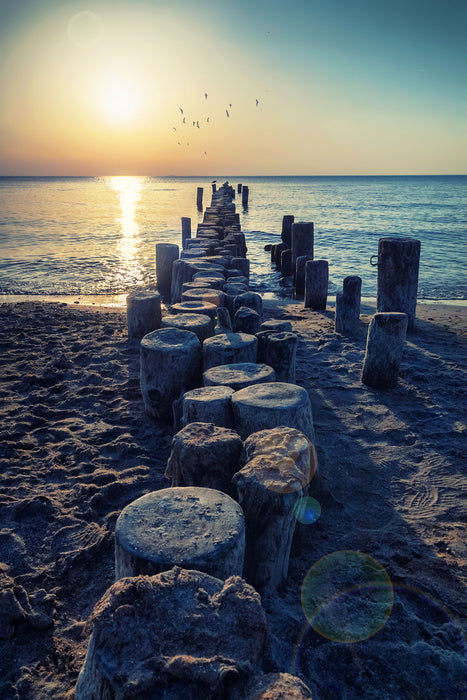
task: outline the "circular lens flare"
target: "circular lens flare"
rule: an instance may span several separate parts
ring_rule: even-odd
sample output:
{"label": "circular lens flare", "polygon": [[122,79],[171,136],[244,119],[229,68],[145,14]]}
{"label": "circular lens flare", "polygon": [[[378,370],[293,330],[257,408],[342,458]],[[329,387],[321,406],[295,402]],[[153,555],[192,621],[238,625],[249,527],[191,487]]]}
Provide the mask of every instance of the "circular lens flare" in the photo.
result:
{"label": "circular lens flare", "polygon": [[306,525],[315,523],[319,518],[321,514],[321,507],[318,501],[312,497],[304,497],[297,501],[294,507],[294,516],[299,522]]}
{"label": "circular lens flare", "polygon": [[79,47],[84,48],[90,48],[98,43],[102,37],[103,29],[103,24],[99,17],[94,13],[90,11],[81,11],[71,17],[67,26],[67,33],[70,40]]}
{"label": "circular lens flare", "polygon": [[348,643],[358,642],[371,637],[382,628],[391,613],[393,602],[393,589],[389,576],[385,570],[375,559],[361,552],[346,550],[327,555],[315,563],[306,576],[302,588],[302,607],[309,623],[313,629],[324,637],[333,641]]}

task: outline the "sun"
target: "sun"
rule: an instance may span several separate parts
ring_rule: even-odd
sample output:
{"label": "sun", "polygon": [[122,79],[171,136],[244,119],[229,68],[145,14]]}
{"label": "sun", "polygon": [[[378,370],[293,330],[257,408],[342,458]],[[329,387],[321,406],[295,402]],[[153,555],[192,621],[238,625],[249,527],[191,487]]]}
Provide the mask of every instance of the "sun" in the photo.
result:
{"label": "sun", "polygon": [[131,123],[139,116],[141,112],[142,102],[141,93],[137,84],[127,77],[118,75],[105,78],[99,86],[99,94],[98,101],[99,111],[108,122],[120,125]]}

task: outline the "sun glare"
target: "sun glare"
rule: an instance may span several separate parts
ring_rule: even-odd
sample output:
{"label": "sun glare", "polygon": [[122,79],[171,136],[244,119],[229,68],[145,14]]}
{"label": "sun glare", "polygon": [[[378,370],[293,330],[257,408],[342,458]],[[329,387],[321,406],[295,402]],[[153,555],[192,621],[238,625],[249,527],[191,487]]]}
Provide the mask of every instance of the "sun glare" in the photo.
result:
{"label": "sun glare", "polygon": [[130,79],[119,76],[113,76],[105,80],[99,87],[99,109],[103,116],[109,121],[116,124],[125,124],[130,122],[137,118],[141,110],[141,96],[138,87]]}

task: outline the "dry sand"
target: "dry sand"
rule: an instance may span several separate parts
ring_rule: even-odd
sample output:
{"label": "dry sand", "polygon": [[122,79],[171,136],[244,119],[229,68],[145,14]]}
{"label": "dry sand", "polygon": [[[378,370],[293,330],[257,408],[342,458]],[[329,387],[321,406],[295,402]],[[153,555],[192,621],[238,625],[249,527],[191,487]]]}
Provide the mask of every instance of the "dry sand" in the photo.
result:
{"label": "dry sand", "polygon": [[[289,301],[265,303],[265,317],[289,318],[299,336],[297,382],[308,390],[312,402],[321,472],[311,494],[321,504],[321,517],[312,525],[298,525],[286,588],[265,603],[272,632],[270,667],[299,673],[312,690],[316,700],[369,698],[453,700],[467,697],[466,615],[467,499],[465,401],[467,357],[467,307],[419,305],[417,331],[409,335],[397,389],[381,392],[362,386],[360,379],[368,321],[374,309],[364,306],[359,336],[352,340],[333,333],[333,308],[318,314]],[[0,697],[39,700],[71,697],[89,638],[83,626],[94,605],[113,580],[113,528],[123,506],[145,493],[169,485],[163,476],[173,435],[171,427],[145,416],[140,396],[138,344],[127,341],[125,310],[106,310],[54,303],[29,302],[1,305],[1,417],[0,574],[2,586],[0,602]],[[367,640],[349,644],[326,639],[307,626],[300,602],[301,585],[312,565],[324,555],[351,549],[375,559],[386,571],[393,585],[394,601],[389,619],[381,619],[381,629]]]}

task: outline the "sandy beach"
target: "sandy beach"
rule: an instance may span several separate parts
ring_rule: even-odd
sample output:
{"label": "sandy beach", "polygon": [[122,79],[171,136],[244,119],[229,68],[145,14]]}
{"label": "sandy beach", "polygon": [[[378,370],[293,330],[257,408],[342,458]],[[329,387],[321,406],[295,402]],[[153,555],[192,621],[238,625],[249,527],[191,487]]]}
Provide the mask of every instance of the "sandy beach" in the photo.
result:
{"label": "sandy beach", "polygon": [[[460,700],[467,697],[466,619],[467,615],[467,483],[466,462],[467,306],[419,304],[416,331],[408,335],[398,387],[384,392],[368,388],[360,382],[367,327],[375,308],[364,304],[358,336],[351,339],[334,333],[334,309],[316,313],[291,300],[265,301],[265,318],[288,318],[299,337],[296,380],[311,396],[321,475],[310,491],[321,507],[321,517],[313,524],[297,526],[286,587],[265,603],[271,631],[270,668],[300,674],[316,700],[378,698],[397,700]],[[2,587],[0,607],[0,697],[6,700],[43,700],[71,698],[89,638],[85,625],[93,607],[114,580],[114,524],[123,507],[142,494],[169,486],[164,474],[173,435],[172,426],[146,416],[139,391],[139,344],[127,339],[125,310],[33,301],[1,305],[1,413],[0,572]],[[384,568],[393,587],[394,601],[390,613],[373,636],[355,644],[324,638],[306,625],[300,597],[303,581],[313,565],[324,556],[351,549],[377,561]]]}

